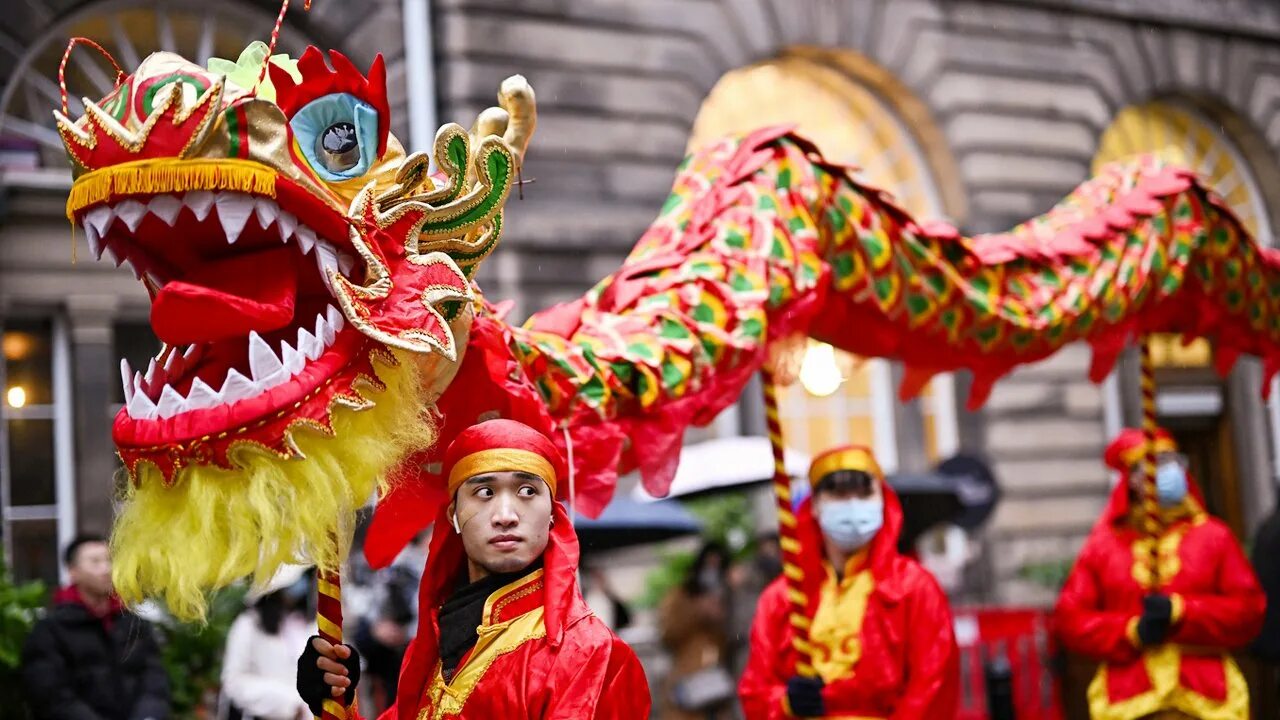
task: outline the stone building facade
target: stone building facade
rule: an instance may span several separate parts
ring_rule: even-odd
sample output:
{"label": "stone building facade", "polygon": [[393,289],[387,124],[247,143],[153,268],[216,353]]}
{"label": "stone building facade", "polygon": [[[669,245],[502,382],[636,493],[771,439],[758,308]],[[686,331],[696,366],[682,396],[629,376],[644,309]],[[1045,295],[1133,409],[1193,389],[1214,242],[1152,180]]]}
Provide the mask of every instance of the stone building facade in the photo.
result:
{"label": "stone building facade", "polygon": [[[287,21],[286,46],[311,41],[341,49],[363,64],[378,50],[388,55],[398,135],[409,138],[409,78],[423,79],[405,53],[429,49],[435,83],[415,107],[429,117],[466,123],[492,102],[500,80],[516,71],[527,76],[538,92],[539,125],[525,170],[524,198],[510,200],[505,245],[486,264],[479,279],[490,297],[516,299],[518,316],[576,295],[615,267],[655,215],[713,89],[731,72],[795,57],[871,95],[907,136],[935,202],[925,207],[969,232],[999,231],[1047,209],[1091,173],[1109,131],[1128,107],[1181,107],[1200,124],[1172,123],[1185,137],[1131,138],[1134,151],[1187,142],[1206,168],[1226,157],[1263,243],[1280,215],[1280,119],[1280,12],[1265,2],[1237,0],[693,0],[431,0],[360,2],[316,0],[309,16],[295,9]],[[63,399],[48,404],[60,437],[74,438],[74,451],[57,459],[62,506],[75,497],[56,532],[65,538],[68,523],[101,530],[109,514],[111,459],[108,433],[116,351],[146,317],[145,300],[133,279],[103,265],[72,265],[60,194],[67,184],[47,142],[50,79],[66,35],[138,31],[135,52],[171,44],[190,54],[266,36],[275,10],[271,3],[227,0],[214,6],[182,0],[151,2],[27,2],[0,19],[1,137],[35,159],[10,161],[0,213],[0,326],[44,320],[61,345]],[[864,401],[899,468],[920,466],[924,457],[960,449],[989,456],[1004,488],[1004,499],[982,536],[967,595],[988,602],[1044,604],[1052,597],[1051,583],[1034,582],[1032,569],[1069,559],[1105,503],[1110,480],[1099,459],[1109,434],[1137,417],[1130,358],[1104,387],[1087,382],[1088,349],[1070,348],[1049,361],[1019,371],[1003,381],[981,413],[962,412],[964,377],[936,388],[923,408],[882,407],[893,367],[871,378]],[[1257,399],[1258,369],[1245,363],[1223,384],[1205,374],[1201,357],[1162,368],[1162,410],[1211,464],[1218,508],[1246,539],[1274,503],[1274,428],[1267,408]],[[143,31],[118,19],[140,8],[158,9],[182,20]],[[211,41],[185,31],[190,19],[217,15],[220,36]],[[729,430],[758,431],[749,403]],[[0,455],[0,471],[12,477],[21,448]],[[8,506],[7,523],[50,517]],[[749,91],[735,107],[745,123],[754,115]],[[10,423],[22,413],[4,405]]]}

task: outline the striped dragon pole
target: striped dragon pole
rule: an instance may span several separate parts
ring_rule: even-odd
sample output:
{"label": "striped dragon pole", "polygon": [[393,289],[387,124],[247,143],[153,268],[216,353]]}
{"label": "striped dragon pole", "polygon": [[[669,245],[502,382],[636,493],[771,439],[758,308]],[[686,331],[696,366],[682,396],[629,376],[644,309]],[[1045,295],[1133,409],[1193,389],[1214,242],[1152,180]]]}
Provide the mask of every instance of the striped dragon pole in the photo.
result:
{"label": "striped dragon pole", "polygon": [[773,480],[779,523],[779,535],[782,551],[783,571],[791,606],[790,623],[794,631],[793,646],[799,655],[796,672],[803,677],[815,677],[814,650],[809,640],[810,616],[808,609],[808,598],[803,591],[804,572],[799,562],[800,544],[797,538],[797,521],[792,509],[790,478],[786,470],[783,440],[779,417],[776,388],[772,373],[763,369],[762,375],[767,426],[774,462]]}
{"label": "striped dragon pole", "polygon": [[[321,638],[335,646],[343,643],[343,615],[341,599],[341,585],[339,572],[335,570],[331,572],[322,572],[318,575],[317,584],[318,593],[317,614],[318,631]],[[326,698],[320,720],[346,720],[347,716],[346,708],[342,700]]]}
{"label": "striped dragon pole", "polygon": [[1141,342],[1141,355],[1140,378],[1142,409],[1142,427],[1145,443],[1145,449],[1142,461],[1142,470],[1144,477],[1142,496],[1142,521],[1143,531],[1150,541],[1150,553],[1148,559],[1150,572],[1149,579],[1151,591],[1160,587],[1158,552],[1158,543],[1162,530],[1155,480],[1156,470],[1156,453],[1155,449],[1158,426],[1156,411],[1156,383],[1150,336],[1145,336]]}

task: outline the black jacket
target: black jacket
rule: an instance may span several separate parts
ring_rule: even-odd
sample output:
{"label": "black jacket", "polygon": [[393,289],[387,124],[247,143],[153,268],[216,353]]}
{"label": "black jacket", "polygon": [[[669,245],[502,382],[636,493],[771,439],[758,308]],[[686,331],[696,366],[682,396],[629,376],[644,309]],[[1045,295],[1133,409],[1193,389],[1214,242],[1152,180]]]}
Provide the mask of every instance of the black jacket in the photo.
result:
{"label": "black jacket", "polygon": [[1253,557],[1254,568],[1267,599],[1266,613],[1263,628],[1252,647],[1255,654],[1263,659],[1273,663],[1280,663],[1280,504],[1259,529],[1255,538]]}
{"label": "black jacket", "polygon": [[152,626],[131,613],[118,610],[107,624],[77,601],[63,600],[37,623],[24,646],[22,668],[26,697],[38,720],[166,720],[169,716],[169,685]]}

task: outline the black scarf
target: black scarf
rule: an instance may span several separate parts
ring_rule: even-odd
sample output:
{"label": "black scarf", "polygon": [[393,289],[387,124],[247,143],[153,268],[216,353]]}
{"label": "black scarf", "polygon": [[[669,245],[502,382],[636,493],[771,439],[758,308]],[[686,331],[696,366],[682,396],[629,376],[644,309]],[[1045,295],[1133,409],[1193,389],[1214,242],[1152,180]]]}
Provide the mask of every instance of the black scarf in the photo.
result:
{"label": "black scarf", "polygon": [[491,595],[498,590],[538,570],[543,564],[540,557],[522,570],[511,573],[490,575],[457,588],[441,607],[439,615],[439,655],[442,667],[442,674],[446,682],[450,681],[462,659],[474,646],[478,639],[477,629],[483,621],[484,606]]}

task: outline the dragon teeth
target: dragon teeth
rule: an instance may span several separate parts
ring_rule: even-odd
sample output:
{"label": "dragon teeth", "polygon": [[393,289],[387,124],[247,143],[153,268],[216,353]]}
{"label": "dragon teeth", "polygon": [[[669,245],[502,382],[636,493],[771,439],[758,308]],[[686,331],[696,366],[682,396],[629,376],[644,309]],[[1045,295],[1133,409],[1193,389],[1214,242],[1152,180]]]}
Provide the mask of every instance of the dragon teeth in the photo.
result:
{"label": "dragon teeth", "polygon": [[315,259],[316,265],[321,277],[330,293],[336,296],[336,292],[333,286],[333,279],[332,274],[340,271],[337,251],[328,243],[321,241],[317,241],[316,246]]}
{"label": "dragon teeth", "polygon": [[183,206],[183,202],[176,197],[171,195],[160,195],[151,199],[147,206],[147,210],[158,217],[171,227],[173,226]]}
{"label": "dragon teeth", "polygon": [[157,408],[157,413],[158,417],[163,418],[171,417],[185,410],[186,403],[185,400],[172,386],[167,385],[163,388]]}
{"label": "dragon teeth", "polygon": [[153,419],[157,413],[157,409],[155,403],[149,398],[145,392],[136,391],[130,399],[127,406],[127,411],[130,417],[137,419]]}
{"label": "dragon teeth", "polygon": [[147,212],[146,207],[141,203],[135,200],[130,199],[120,202],[114,206],[114,212],[117,217],[124,221],[130,232],[134,232]]}
{"label": "dragon teeth", "polygon": [[190,391],[186,400],[187,409],[193,410],[209,408],[217,406],[221,401],[220,395],[201,379],[197,377],[192,382]]}
{"label": "dragon teeth", "polygon": [[272,349],[255,330],[250,334],[249,349],[249,356],[250,370],[255,382],[264,385],[269,385],[279,375],[283,372],[283,364]]}
{"label": "dragon teeth", "polygon": [[196,219],[203,222],[207,217],[215,201],[215,196],[213,192],[201,190],[188,192],[184,197],[184,203],[193,213]]}
{"label": "dragon teeth", "polygon": [[336,340],[337,336],[346,326],[345,317],[335,305],[326,305],[324,312],[315,315],[314,331],[304,327],[298,329],[296,344],[283,339],[277,354],[259,333],[251,332],[249,339],[249,370],[248,375],[234,368],[228,371],[221,390],[215,390],[198,376],[193,378],[185,397],[169,382],[194,368],[202,352],[202,345],[190,345],[182,352],[177,348],[170,349],[163,363],[152,358],[145,373],[133,372],[127,360],[120,363],[128,416],[143,420],[166,419],[186,412],[228,405],[243,399],[256,396],[287,381],[302,371],[308,362],[318,359]]}
{"label": "dragon teeth", "polygon": [[215,203],[218,211],[218,217],[224,231],[228,244],[233,244],[237,241],[254,209],[254,200],[248,196],[236,193],[222,193],[217,196]]}
{"label": "dragon teeth", "polygon": [[92,226],[100,236],[105,235],[115,216],[113,209],[109,206],[101,205],[90,210],[85,216],[86,225]]}
{"label": "dragon teeth", "polygon": [[281,341],[281,360],[286,372],[292,377],[302,370],[306,362],[306,357],[286,341]]}
{"label": "dragon teeth", "polygon": [[260,227],[265,230],[271,226],[277,219],[279,212],[278,206],[270,200],[260,198],[255,200],[254,207],[254,214]]}
{"label": "dragon teeth", "polygon": [[121,358],[120,369],[123,389],[124,393],[125,403],[127,405],[132,401],[132,397],[135,391],[135,387],[132,381],[133,371],[127,359]]}
{"label": "dragon teeth", "polygon": [[303,255],[309,254],[317,241],[314,231],[304,225],[300,225],[296,230],[295,237],[301,250]]}
{"label": "dragon teeth", "polygon": [[257,389],[254,383],[234,368],[229,370],[220,394],[223,403],[230,404],[242,399],[257,395]]}
{"label": "dragon teeth", "polygon": [[345,318],[339,309],[331,305],[326,307],[325,316],[326,321],[331,325],[336,333],[342,331],[345,326]]}
{"label": "dragon teeth", "polygon": [[100,235],[93,225],[86,221],[82,225],[90,251],[95,259],[100,259],[103,251],[103,244]]}
{"label": "dragon teeth", "polygon": [[298,226],[297,218],[287,211],[281,211],[277,218],[277,228],[282,242],[286,242],[293,237]]}
{"label": "dragon teeth", "polygon": [[323,350],[323,343],[305,328],[299,328],[297,335],[297,349],[309,360],[314,360],[318,358]]}

